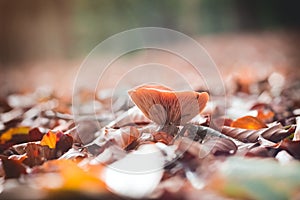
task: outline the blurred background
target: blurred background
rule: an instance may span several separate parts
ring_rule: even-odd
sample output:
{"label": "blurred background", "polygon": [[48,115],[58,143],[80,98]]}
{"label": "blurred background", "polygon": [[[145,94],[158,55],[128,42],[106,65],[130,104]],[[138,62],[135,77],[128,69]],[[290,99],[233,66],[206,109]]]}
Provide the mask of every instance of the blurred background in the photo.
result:
{"label": "blurred background", "polygon": [[179,0],[83,0],[0,0],[0,82],[1,96],[11,91],[32,88],[42,84],[51,84],[62,89],[69,90],[77,70],[84,58],[98,43],[112,35],[132,28],[148,26],[155,26],[173,29],[184,33],[199,41],[207,50],[224,74],[233,72],[235,68],[248,67],[248,71],[256,67],[265,67],[271,70],[275,67],[288,72],[299,69],[300,57],[299,49],[300,45],[299,37],[300,15],[298,1],[267,0],[263,1],[257,0],[191,0],[187,1]]}

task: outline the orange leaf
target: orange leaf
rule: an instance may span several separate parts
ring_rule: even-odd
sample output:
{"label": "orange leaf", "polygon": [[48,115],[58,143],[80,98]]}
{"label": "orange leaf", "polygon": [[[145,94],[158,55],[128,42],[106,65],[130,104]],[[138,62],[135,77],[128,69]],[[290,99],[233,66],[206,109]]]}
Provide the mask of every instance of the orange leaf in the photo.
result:
{"label": "orange leaf", "polygon": [[[60,159],[62,160],[54,160],[46,162],[41,168],[42,171],[48,171],[53,172],[53,168],[60,176],[61,180],[52,179],[51,177],[47,176],[41,176],[40,182],[38,180],[38,185],[43,188],[47,189],[51,189],[73,191],[79,191],[77,190],[93,192],[104,193],[108,192],[105,183],[98,177],[102,173],[103,167],[102,165],[86,166],[82,168],[78,166],[74,161],[68,160]],[[51,184],[51,182],[56,182],[56,184]],[[55,185],[55,187],[52,186]]]}
{"label": "orange leaf", "polygon": [[48,133],[44,135],[40,143],[40,145],[44,146],[48,146],[50,148],[54,149],[56,147],[57,137],[56,133],[49,131]]}
{"label": "orange leaf", "polygon": [[257,130],[263,128],[267,128],[267,126],[259,119],[255,117],[251,116],[245,116],[240,118],[239,118],[231,123],[231,127],[241,128],[244,129]]}
{"label": "orange leaf", "polygon": [[257,114],[257,118],[263,121],[267,121],[273,119],[274,115],[275,115],[274,112],[270,111],[261,110],[261,109],[256,112],[258,112]]}
{"label": "orange leaf", "polygon": [[11,128],[5,132],[0,136],[0,144],[3,144],[12,139],[13,135],[23,134],[25,135],[29,133],[30,128],[28,127],[14,127],[16,128]]}

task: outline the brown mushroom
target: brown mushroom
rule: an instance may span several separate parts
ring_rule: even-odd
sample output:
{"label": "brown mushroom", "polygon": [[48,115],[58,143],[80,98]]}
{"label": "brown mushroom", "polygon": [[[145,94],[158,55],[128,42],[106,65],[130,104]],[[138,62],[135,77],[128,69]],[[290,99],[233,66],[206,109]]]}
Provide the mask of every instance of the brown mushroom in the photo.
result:
{"label": "brown mushroom", "polygon": [[199,93],[192,91],[172,91],[171,89],[164,86],[154,85],[142,85],[144,86],[139,86],[129,91],[128,92],[132,100],[137,106],[144,114],[148,118],[156,123],[160,125],[181,125],[185,124],[202,111],[208,101],[209,97],[208,93],[204,92]]}

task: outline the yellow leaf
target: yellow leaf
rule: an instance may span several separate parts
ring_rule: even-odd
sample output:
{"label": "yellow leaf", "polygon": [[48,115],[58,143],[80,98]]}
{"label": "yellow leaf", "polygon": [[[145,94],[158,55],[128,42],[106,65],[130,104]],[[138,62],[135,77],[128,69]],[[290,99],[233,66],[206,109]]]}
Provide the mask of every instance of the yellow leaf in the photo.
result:
{"label": "yellow leaf", "polygon": [[251,116],[245,116],[240,118],[239,118],[231,123],[231,127],[241,128],[245,129],[256,130],[263,128],[267,128],[267,126],[259,119],[255,117]]}
{"label": "yellow leaf", "polygon": [[11,128],[5,132],[0,136],[0,143],[3,144],[12,139],[13,135],[23,134],[27,134],[29,133],[30,127],[14,127],[16,128]]}
{"label": "yellow leaf", "polygon": [[49,170],[56,169],[56,172],[60,175],[61,179],[61,184],[55,184],[57,187],[53,187],[53,184],[47,184],[47,180],[43,179],[38,185],[46,189],[66,190],[69,191],[71,190],[76,191],[80,190],[85,192],[89,191],[90,192],[108,192],[105,184],[102,180],[98,178],[103,169],[103,165],[97,165],[92,167],[88,167],[85,169],[78,167],[77,163],[70,160],[60,159],[62,160],[54,160],[46,162],[42,167],[45,171]]}
{"label": "yellow leaf", "polygon": [[48,146],[50,148],[54,149],[56,147],[57,137],[56,133],[49,131],[48,133],[44,135],[40,143],[43,146]]}

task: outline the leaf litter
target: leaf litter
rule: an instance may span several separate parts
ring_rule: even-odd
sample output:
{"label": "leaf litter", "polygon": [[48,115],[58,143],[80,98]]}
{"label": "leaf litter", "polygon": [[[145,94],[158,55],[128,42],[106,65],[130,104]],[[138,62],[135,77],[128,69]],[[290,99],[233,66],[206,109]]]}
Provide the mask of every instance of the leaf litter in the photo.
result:
{"label": "leaf litter", "polygon": [[[252,94],[248,89],[234,92],[232,100],[226,109],[230,112],[226,115],[218,114],[218,107],[225,106],[219,101],[214,101],[213,94],[192,91],[178,92],[164,86],[154,85],[143,85],[129,91],[129,95],[133,101],[128,108],[124,107],[124,101],[120,96],[113,106],[117,110],[115,118],[109,111],[110,105],[109,97],[96,97],[94,101],[90,101],[91,92],[83,90],[80,99],[81,109],[74,111],[82,114],[79,119],[74,119],[71,110],[71,103],[56,96],[54,92],[35,92],[31,94],[12,94],[1,102],[0,127],[0,156],[1,198],[13,199],[20,188],[26,187],[26,192],[20,190],[19,199],[48,199],[59,198],[102,199],[122,199],[126,198],[143,199],[194,199],[198,194],[204,198],[225,199],[299,199],[300,180],[299,175],[300,168],[299,113],[299,100],[295,94],[299,92],[299,82],[272,89],[272,85],[263,90]],[[215,106],[205,111],[205,106],[211,103]],[[269,102],[262,101],[267,95]],[[91,109],[97,102],[96,110]],[[247,105],[242,110],[240,105]],[[200,113],[204,109],[205,113]]]}

